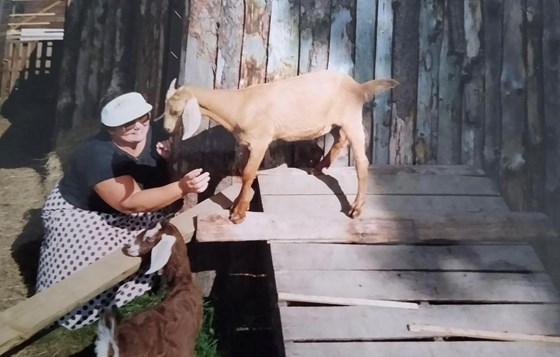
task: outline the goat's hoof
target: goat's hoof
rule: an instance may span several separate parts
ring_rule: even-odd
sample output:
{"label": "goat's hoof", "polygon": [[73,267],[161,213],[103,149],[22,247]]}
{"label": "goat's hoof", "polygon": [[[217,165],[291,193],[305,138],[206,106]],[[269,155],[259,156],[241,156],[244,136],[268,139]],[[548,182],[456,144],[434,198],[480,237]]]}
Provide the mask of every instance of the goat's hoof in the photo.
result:
{"label": "goat's hoof", "polygon": [[357,218],[361,213],[361,208],[353,207],[352,207],[349,213],[349,216],[352,218]]}
{"label": "goat's hoof", "polygon": [[245,214],[238,213],[232,212],[229,217],[230,221],[234,223],[234,224],[238,224],[242,223],[245,219]]}
{"label": "goat's hoof", "polygon": [[309,173],[314,176],[317,176],[324,175],[323,171],[323,167],[312,167]]}

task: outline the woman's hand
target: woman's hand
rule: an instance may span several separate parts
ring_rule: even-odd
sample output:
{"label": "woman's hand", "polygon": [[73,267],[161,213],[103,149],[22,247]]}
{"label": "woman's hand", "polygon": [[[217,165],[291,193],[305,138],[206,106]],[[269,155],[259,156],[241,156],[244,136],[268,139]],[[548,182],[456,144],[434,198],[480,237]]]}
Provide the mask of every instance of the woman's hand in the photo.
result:
{"label": "woman's hand", "polygon": [[205,191],[209,184],[210,176],[208,172],[203,173],[201,168],[190,171],[179,180],[179,185],[185,194],[190,193],[201,193]]}
{"label": "woman's hand", "polygon": [[169,139],[167,140],[156,143],[156,151],[163,159],[167,160],[170,156],[170,150],[171,144]]}

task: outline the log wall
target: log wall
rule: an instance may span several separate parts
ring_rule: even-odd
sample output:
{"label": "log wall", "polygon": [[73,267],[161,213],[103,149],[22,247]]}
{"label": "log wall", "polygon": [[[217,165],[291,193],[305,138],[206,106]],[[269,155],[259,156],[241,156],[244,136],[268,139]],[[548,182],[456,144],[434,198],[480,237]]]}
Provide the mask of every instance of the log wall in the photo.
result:
{"label": "log wall", "polygon": [[[557,117],[560,112],[560,3],[555,0],[421,0],[244,0],[139,1],[137,5],[124,1],[97,0],[89,2],[73,0],[66,25],[66,51],[57,123],[63,128],[68,128],[95,113],[93,102],[110,88],[133,87],[146,95],[160,113],[164,87],[177,75],[179,83],[213,88],[241,88],[254,84],[327,68],[345,71],[361,82],[376,77],[392,77],[402,82],[399,87],[378,97],[364,108],[364,125],[368,139],[367,152],[372,164],[467,164],[484,169],[500,188],[512,209],[545,211],[555,218],[560,218],[560,123]],[[237,156],[232,137],[206,119],[197,137],[182,144],[184,157],[177,170],[183,172],[194,166],[220,167],[226,171],[234,169]],[[269,167],[285,162],[294,166],[309,166],[333,141],[328,135],[312,142],[292,144],[277,143],[270,150],[262,166]],[[352,154],[346,150],[335,165],[352,165]],[[174,51],[166,50],[174,42]]]}
{"label": "log wall", "polygon": [[104,96],[124,91],[134,90],[143,94],[146,99],[154,105],[156,112],[161,111],[163,78],[167,67],[169,22],[169,5],[171,0],[155,1],[143,0],[131,2],[124,0],[74,0],[68,2],[65,26],[64,49],[57,107],[57,132],[59,136],[74,127],[85,125],[93,121],[99,121],[99,103]]}

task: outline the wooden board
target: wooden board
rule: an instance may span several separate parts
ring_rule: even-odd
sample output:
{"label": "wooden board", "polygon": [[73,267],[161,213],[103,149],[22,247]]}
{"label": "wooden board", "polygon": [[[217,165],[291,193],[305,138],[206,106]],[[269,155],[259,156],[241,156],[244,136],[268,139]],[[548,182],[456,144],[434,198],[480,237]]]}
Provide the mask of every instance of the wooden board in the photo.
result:
{"label": "wooden board", "polygon": [[[374,217],[365,217],[353,219],[335,213],[319,215],[280,215],[264,213],[249,212],[244,223],[236,225],[229,221],[227,210],[208,214],[199,213],[197,220],[197,241],[232,241],[279,240],[336,242],[373,243],[402,242],[413,242],[447,240],[456,242],[469,241],[499,242],[504,241],[535,241],[541,239],[554,239],[558,236],[551,223],[544,214],[536,213],[473,214],[444,214],[440,215],[415,213],[410,215],[401,214],[395,215],[387,214]],[[193,221],[190,215],[188,221]]]}
{"label": "wooden board", "polygon": [[484,342],[397,342],[363,343],[351,342],[353,343],[290,343],[285,346],[286,352],[286,357],[329,357],[354,356],[412,357],[427,357],[442,356],[465,357],[495,356],[520,357],[536,356],[543,357],[555,357],[560,355],[560,347],[554,345],[539,343]]}
{"label": "wooden board", "polygon": [[438,101],[436,100],[438,91],[439,54],[441,50],[442,36],[443,12],[443,1],[437,1],[429,0],[421,2],[419,25],[419,52],[418,85],[419,90],[417,94],[417,112],[415,146],[415,162],[421,164],[434,162],[437,148]]}
{"label": "wooden board", "polygon": [[[375,78],[391,78],[393,74],[392,71],[392,54],[393,32],[393,13],[392,0],[379,0],[377,7],[377,27],[376,32],[377,36],[376,41],[374,72]],[[389,146],[391,115],[391,91],[387,91],[377,95],[374,102],[373,117],[373,123],[371,152],[372,163],[377,164],[389,164]]]}
{"label": "wooden board", "polygon": [[305,244],[291,243],[273,243],[270,245],[274,270],[434,270],[457,271],[543,271],[543,266],[532,247],[524,244],[514,245],[473,245],[451,246],[365,245],[331,244],[309,243]]}
{"label": "wooden board", "polygon": [[[367,190],[368,195],[388,195],[392,194],[405,195],[478,195],[499,196],[499,193],[490,179],[484,177],[424,175],[409,174],[403,175],[374,175],[368,175]],[[342,173],[334,171],[328,175],[315,176],[311,175],[301,175],[290,177],[290,183],[286,184],[286,178],[282,175],[270,175],[259,177],[259,186],[263,195],[277,195],[288,194],[311,195],[339,193],[356,194],[358,187],[358,181],[355,173],[346,171]]]}
{"label": "wooden board", "polygon": [[[402,196],[392,195],[383,196],[367,195],[365,199],[365,205],[362,212],[362,217],[384,214],[389,212],[396,213],[428,212],[441,214],[465,212],[505,212],[509,210],[503,198],[495,196],[424,196],[412,195]],[[316,215],[322,213],[339,213],[344,216],[350,207],[350,203],[354,201],[355,195],[265,195],[261,197],[265,213]]]}
{"label": "wooden board", "polygon": [[195,206],[173,217],[170,221],[179,231],[186,242],[190,241],[196,231],[195,218],[199,215],[220,212],[228,208],[232,205],[235,198],[240,191],[241,185],[237,183],[225,189],[219,193],[201,202]]}
{"label": "wooden board", "polygon": [[280,307],[284,341],[333,341],[407,339],[437,337],[441,334],[428,332],[424,333],[410,332],[406,325],[414,323],[418,324],[451,326],[464,329],[480,329],[516,333],[555,335],[560,335],[560,321],[557,317],[560,313],[560,306],[556,304],[544,305],[522,304],[511,304],[507,305],[434,305],[426,307],[422,306],[417,310],[374,307],[348,306]]}
{"label": "wooden board", "polygon": [[[411,174],[434,175],[449,175],[472,176],[485,176],[485,172],[481,169],[465,165],[369,165],[368,172],[369,175],[402,175]],[[304,175],[308,174],[306,170],[283,165],[270,169],[259,171],[259,176],[264,175],[286,175],[299,174]],[[335,176],[343,174],[355,174],[355,168],[351,167],[333,167],[323,171],[327,174]]]}
{"label": "wooden board", "polygon": [[334,271],[307,270],[303,271],[276,271],[275,276],[278,293],[287,293],[326,296],[371,299],[413,301],[451,301],[474,302],[515,302],[548,303],[560,301],[557,293],[548,275],[542,273],[526,274],[492,273],[455,272],[379,271]]}

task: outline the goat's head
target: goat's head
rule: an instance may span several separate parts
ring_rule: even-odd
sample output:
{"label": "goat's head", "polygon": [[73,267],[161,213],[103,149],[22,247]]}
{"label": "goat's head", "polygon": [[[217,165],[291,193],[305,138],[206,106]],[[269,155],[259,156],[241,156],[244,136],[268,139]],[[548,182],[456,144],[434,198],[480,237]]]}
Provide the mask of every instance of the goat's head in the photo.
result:
{"label": "goat's head", "polygon": [[137,236],[132,244],[125,246],[124,253],[130,256],[143,256],[150,252],[151,252],[151,264],[149,269],[146,274],[154,273],[164,267],[167,263],[171,255],[173,246],[177,240],[176,236],[169,233],[173,232],[171,225],[165,222],[158,223],[155,227],[143,231]]}
{"label": "goat's head", "polygon": [[183,130],[182,141],[194,135],[201,123],[201,114],[197,100],[191,92],[185,87],[175,88],[176,82],[175,78],[171,83],[166,95],[166,102],[163,120],[163,127],[168,133],[172,133],[179,129],[179,117],[181,120]]}

